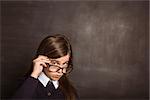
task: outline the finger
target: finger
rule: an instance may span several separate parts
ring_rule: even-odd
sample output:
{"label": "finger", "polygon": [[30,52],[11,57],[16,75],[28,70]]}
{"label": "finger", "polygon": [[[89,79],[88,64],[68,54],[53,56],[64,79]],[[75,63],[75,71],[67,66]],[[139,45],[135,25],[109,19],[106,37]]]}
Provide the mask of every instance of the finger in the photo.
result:
{"label": "finger", "polygon": [[42,61],[45,62],[49,62],[47,63],[52,62],[48,59],[36,59],[32,61],[37,62]]}
{"label": "finger", "polygon": [[49,60],[49,58],[48,57],[39,55],[36,59],[33,60],[43,60],[44,59]]}
{"label": "finger", "polygon": [[38,58],[43,59],[50,59],[48,57],[43,55],[39,55]]}
{"label": "finger", "polygon": [[45,60],[43,61],[47,61],[51,60],[47,57],[44,57],[40,56],[33,60],[34,61],[40,61]]}
{"label": "finger", "polygon": [[39,62],[40,66],[47,67],[47,64],[43,62]]}
{"label": "finger", "polygon": [[37,61],[48,63],[52,62],[51,61],[46,59],[41,59]]}
{"label": "finger", "polygon": [[48,60],[34,60],[33,63],[45,63],[43,64],[47,63],[50,64],[50,61]]}

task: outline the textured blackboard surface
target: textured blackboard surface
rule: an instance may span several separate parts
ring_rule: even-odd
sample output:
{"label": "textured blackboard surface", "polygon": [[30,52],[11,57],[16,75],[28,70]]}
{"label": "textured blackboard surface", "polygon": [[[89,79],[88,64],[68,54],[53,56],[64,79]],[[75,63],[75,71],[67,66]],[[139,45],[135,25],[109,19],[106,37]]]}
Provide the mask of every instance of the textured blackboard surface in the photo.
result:
{"label": "textured blackboard surface", "polygon": [[88,1],[42,1],[2,1],[1,4],[1,15],[2,21],[1,27],[2,31],[1,38],[1,94],[2,98],[10,98],[16,88],[17,80],[21,76],[29,69],[32,59],[40,42],[45,36],[50,35],[57,33],[65,34],[70,40],[73,48],[74,58],[74,70],[70,76],[72,80],[77,88],[79,96],[83,99],[87,100],[87,99],[91,100],[96,99],[101,100],[105,99],[132,100],[143,100],[148,99],[149,93],[149,58],[148,54],[149,50],[148,46],[149,34],[149,1],[92,1],[94,2]]}

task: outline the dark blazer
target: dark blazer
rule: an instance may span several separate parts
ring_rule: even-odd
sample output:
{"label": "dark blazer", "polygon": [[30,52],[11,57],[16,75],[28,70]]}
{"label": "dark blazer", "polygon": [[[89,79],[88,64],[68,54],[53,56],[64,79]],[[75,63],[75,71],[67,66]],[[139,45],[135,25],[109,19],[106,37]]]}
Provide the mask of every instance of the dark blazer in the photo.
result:
{"label": "dark blazer", "polygon": [[57,89],[55,89],[53,84],[50,81],[49,86],[48,84],[45,88],[43,85],[39,80],[34,78],[30,76],[23,82],[23,83],[19,89],[17,91],[13,97],[14,99],[18,98],[18,100],[22,99],[25,100],[38,100],[36,99],[43,100],[65,100],[65,97],[63,93],[60,88],[59,86]]}

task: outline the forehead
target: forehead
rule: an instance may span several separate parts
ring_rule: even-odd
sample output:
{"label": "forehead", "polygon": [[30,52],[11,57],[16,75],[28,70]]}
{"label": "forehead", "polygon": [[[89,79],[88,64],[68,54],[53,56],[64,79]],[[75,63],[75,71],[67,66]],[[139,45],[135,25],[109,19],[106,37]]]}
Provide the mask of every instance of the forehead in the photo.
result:
{"label": "forehead", "polygon": [[54,61],[60,64],[62,64],[69,61],[69,56],[70,58],[69,54],[68,54],[64,56],[56,59],[51,59],[51,61]]}

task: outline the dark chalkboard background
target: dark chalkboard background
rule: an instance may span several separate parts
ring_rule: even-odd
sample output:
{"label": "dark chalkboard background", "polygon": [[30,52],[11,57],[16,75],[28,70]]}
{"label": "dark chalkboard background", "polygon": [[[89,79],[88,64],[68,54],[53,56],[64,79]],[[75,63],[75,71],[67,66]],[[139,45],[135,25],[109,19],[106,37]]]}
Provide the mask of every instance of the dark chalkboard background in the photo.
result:
{"label": "dark chalkboard background", "polygon": [[95,2],[87,1],[42,1],[6,1],[1,2],[1,26],[2,31],[1,38],[1,98],[10,98],[14,91],[16,87],[17,79],[24,75],[24,74],[29,68],[38,46],[41,41],[45,36],[50,35],[57,33],[65,34],[70,40],[73,47],[74,59],[74,70],[71,75],[71,79],[74,83],[77,88],[79,96],[83,99],[87,100],[88,99],[97,99],[99,100],[104,99],[125,100],[123,99],[131,100],[135,100],[139,99],[141,100],[148,99],[149,95],[149,44],[149,1],[93,1]]}

